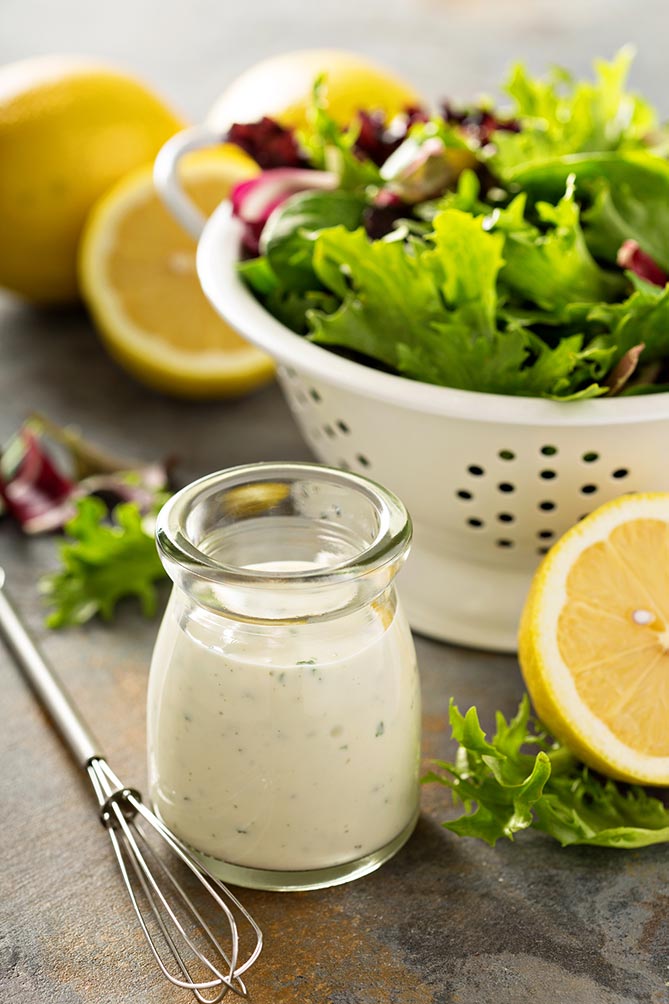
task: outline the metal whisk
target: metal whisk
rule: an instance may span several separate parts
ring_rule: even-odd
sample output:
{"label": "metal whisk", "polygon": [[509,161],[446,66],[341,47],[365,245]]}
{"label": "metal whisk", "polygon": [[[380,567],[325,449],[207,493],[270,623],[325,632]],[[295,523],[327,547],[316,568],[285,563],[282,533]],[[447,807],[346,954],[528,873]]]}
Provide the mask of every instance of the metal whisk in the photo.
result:
{"label": "metal whisk", "polygon": [[[102,821],[108,831],[124,882],[144,935],[161,971],[172,984],[191,991],[201,1004],[216,1004],[230,991],[245,998],[247,992],[242,976],[254,963],[262,948],[262,933],[255,921],[234,895],[193,857],[188,849],[142,802],[139,792],[124,785],[109,767],[94,737],[54,672],[37,648],[3,590],[5,575],[0,566],[0,633],[42,704],[49,714],[77,763],[87,772],[97,797]],[[184,887],[183,880],[164,860],[166,847],[197,891],[202,889],[211,896],[225,919],[229,935],[224,948]],[[242,959],[237,917],[248,927],[254,942],[251,952]]]}

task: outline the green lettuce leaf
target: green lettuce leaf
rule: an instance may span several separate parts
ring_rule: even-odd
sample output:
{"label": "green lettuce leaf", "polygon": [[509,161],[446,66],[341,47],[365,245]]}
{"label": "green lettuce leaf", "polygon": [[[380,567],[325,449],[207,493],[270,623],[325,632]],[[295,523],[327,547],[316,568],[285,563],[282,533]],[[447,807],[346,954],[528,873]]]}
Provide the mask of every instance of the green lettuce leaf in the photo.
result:
{"label": "green lettuce leaf", "polygon": [[524,165],[513,173],[513,182],[526,191],[530,202],[542,199],[554,200],[560,197],[569,176],[573,175],[576,181],[576,196],[587,206],[582,216],[585,239],[591,253],[606,262],[615,263],[618,250],[625,240],[634,239],[662,267],[669,270],[669,162],[647,151],[627,151],[615,154],[606,153],[565,156],[541,163]]}
{"label": "green lettuce leaf", "polygon": [[615,299],[621,295],[626,285],[622,275],[604,271],[592,258],[580,226],[580,211],[575,199],[575,179],[570,175],[565,193],[556,206],[546,202],[537,202],[536,213],[544,227],[542,231],[525,219],[526,195],[521,193],[506,210],[497,210],[491,218],[491,229],[505,234],[504,253],[505,264],[499,279],[522,301],[528,301],[549,312],[562,312],[572,304],[596,303]]}
{"label": "green lettuce leaf", "polygon": [[[98,614],[107,620],[112,618],[117,602],[125,596],[137,596],[145,615],[150,616],[155,612],[157,597],[154,582],[165,578],[165,572],[158,556],[152,532],[145,529],[145,522],[135,503],[121,503],[114,508],[112,524],[107,522],[107,508],[100,499],[91,496],[78,500],[76,514],[64,528],[68,539],[60,547],[61,569],[42,578],[40,586],[48,604],[54,608],[47,618],[47,625],[52,628],[82,624]],[[157,500],[158,507],[164,500]]]}
{"label": "green lettuce leaf", "polygon": [[631,849],[669,841],[669,811],[662,802],[637,786],[623,786],[594,775],[562,744],[551,741],[543,730],[530,721],[530,704],[525,694],[514,718],[509,723],[499,711],[496,717],[496,732],[489,742],[480,725],[476,709],[471,707],[463,717],[452,701],[450,709],[451,736],[459,743],[454,762],[439,762],[423,779],[423,783],[436,782],[451,790],[454,803],[463,807],[463,815],[442,825],[458,835],[480,838],[493,846],[501,838],[513,839],[517,832],[530,828],[542,830],[565,846],[579,844]]}
{"label": "green lettuce leaf", "polygon": [[638,96],[626,90],[626,82],[633,55],[631,48],[623,48],[611,62],[595,61],[595,81],[575,81],[567,71],[556,67],[547,79],[532,78],[520,63],[514,67],[505,89],[513,100],[512,115],[522,124],[518,133],[498,131],[494,137],[496,151],[491,160],[493,171],[505,180],[511,178],[520,165],[532,164],[568,154],[636,148],[645,145],[647,135],[657,126],[657,117],[651,106]]}
{"label": "green lettuce leaf", "polygon": [[612,348],[610,365],[614,366],[625,353],[635,346],[643,344],[644,348],[641,358],[642,365],[669,359],[669,284],[663,289],[644,284],[644,288],[638,288],[625,302],[613,304],[601,304],[592,310],[591,319],[608,328],[610,332],[593,340],[593,348]]}
{"label": "green lettuce leaf", "polygon": [[[568,398],[597,395],[606,391],[593,383],[591,369],[595,357],[584,346],[583,334],[574,333],[551,346],[521,323],[497,327],[498,298],[497,279],[503,264],[502,251],[505,235],[485,231],[482,220],[456,209],[447,209],[435,216],[431,241],[369,240],[362,231],[347,232],[339,226],[319,233],[312,263],[321,283],[341,300],[341,305],[327,316],[316,310],[308,315],[312,341],[361,353],[416,380],[457,388],[509,394]],[[608,347],[600,347],[600,357]]]}
{"label": "green lettuce leaf", "polygon": [[354,230],[361,225],[365,202],[362,197],[354,193],[338,190],[334,191],[312,191],[300,192],[290,197],[272,213],[263,231],[262,243],[268,265],[284,289],[305,291],[318,288],[318,281],[313,269],[312,263],[315,240],[319,231],[339,224],[349,230]]}
{"label": "green lettuce leaf", "polygon": [[382,182],[379,169],[370,159],[358,157],[354,148],[360,130],[353,125],[344,130],[328,113],[326,77],[321,75],[315,82],[312,94],[312,101],[307,111],[307,126],[297,134],[300,144],[306,152],[311,165],[317,169],[331,171],[338,175],[340,188],[351,191],[363,190],[368,186],[380,186]]}
{"label": "green lettuce leaf", "polygon": [[323,317],[318,311],[310,315],[311,339],[320,344],[336,346],[362,353],[396,370],[401,366],[401,345],[412,344],[443,315],[444,309],[432,272],[424,266],[424,248],[416,241],[407,249],[402,241],[370,241],[362,229],[353,232],[337,227],[321,232],[317,237],[313,262],[320,282],[341,300],[341,306],[332,314]]}
{"label": "green lettuce leaf", "polygon": [[625,240],[632,239],[665,270],[669,272],[669,164],[660,160],[655,170],[646,170],[628,162],[626,171],[619,168],[615,184],[603,180],[592,187],[591,205],[585,212],[583,217],[587,243],[593,254],[604,261],[615,262],[618,251]]}

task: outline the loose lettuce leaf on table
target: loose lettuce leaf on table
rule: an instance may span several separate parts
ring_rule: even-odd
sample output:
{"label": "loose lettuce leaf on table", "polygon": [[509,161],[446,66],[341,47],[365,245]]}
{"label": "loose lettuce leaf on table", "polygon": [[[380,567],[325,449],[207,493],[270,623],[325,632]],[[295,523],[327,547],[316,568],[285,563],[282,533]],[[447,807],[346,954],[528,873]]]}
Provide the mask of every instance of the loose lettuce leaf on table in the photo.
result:
{"label": "loose lettuce leaf on table", "polygon": [[565,846],[577,844],[631,849],[669,841],[669,811],[658,798],[652,797],[641,787],[623,785],[595,776],[560,743],[552,742],[540,726],[530,722],[530,704],[525,694],[514,718],[508,722],[498,711],[495,734],[489,741],[480,726],[476,709],[472,708],[463,716],[451,701],[450,714],[452,735],[459,745],[453,762],[440,762],[423,779],[424,783],[437,782],[451,789],[454,803],[463,805],[464,813],[455,820],[444,822],[444,827],[459,835],[480,838],[493,845],[501,838],[513,839],[516,832],[530,828],[545,832]]}
{"label": "loose lettuce leaf on table", "polygon": [[[117,603],[123,597],[135,595],[139,600],[146,616],[154,614],[156,603],[155,582],[166,577],[159,558],[151,530],[145,527],[145,521],[135,503],[121,503],[113,511],[113,522],[107,522],[107,508],[99,498],[88,497],[78,500],[76,514],[65,526],[67,539],[60,546],[61,569],[42,578],[40,585],[48,603],[53,609],[47,619],[48,626],[54,628],[84,623],[97,614],[108,620],[112,617]],[[166,496],[156,502],[156,509],[160,506]]]}

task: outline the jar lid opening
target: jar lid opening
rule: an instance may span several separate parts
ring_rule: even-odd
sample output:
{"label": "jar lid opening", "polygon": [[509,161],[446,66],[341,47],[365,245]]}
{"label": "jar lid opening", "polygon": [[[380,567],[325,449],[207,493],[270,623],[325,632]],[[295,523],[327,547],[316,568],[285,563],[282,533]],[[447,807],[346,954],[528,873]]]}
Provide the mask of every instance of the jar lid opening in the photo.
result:
{"label": "jar lid opening", "polygon": [[181,570],[214,583],[252,586],[267,583],[322,585],[355,579],[389,565],[401,563],[407,553],[412,533],[411,520],[403,504],[393,493],[365,477],[318,464],[300,463],[262,463],[237,467],[207,475],[177,492],[162,508],[157,518],[156,537],[161,558],[174,581]]}

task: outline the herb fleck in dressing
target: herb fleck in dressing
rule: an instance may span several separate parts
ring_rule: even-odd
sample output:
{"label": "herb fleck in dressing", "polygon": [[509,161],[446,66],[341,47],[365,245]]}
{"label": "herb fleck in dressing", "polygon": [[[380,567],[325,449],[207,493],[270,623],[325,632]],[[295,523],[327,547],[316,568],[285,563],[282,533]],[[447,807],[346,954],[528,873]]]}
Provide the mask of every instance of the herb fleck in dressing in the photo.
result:
{"label": "herb fleck in dressing", "polygon": [[321,869],[352,861],[383,848],[409,825],[417,810],[420,727],[420,694],[414,651],[409,629],[400,609],[357,609],[334,620],[300,624],[300,629],[280,624],[255,628],[190,608],[184,617],[184,596],[175,590],[160,632],[152,665],[149,693],[149,762],[152,801],[162,818],[183,840],[204,853],[233,864],[260,869],[295,870]]}

